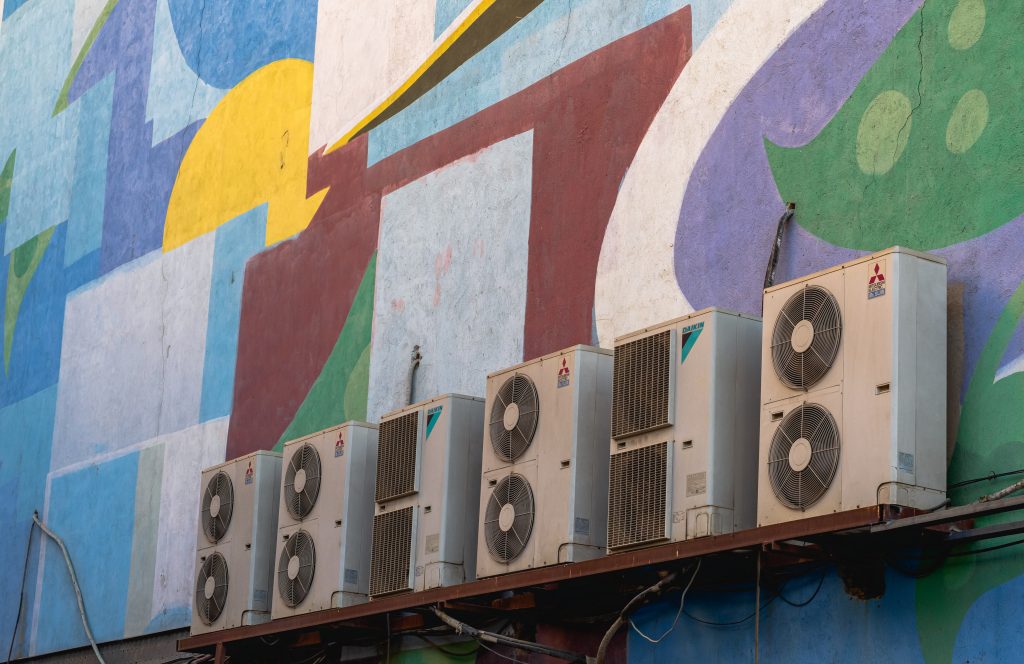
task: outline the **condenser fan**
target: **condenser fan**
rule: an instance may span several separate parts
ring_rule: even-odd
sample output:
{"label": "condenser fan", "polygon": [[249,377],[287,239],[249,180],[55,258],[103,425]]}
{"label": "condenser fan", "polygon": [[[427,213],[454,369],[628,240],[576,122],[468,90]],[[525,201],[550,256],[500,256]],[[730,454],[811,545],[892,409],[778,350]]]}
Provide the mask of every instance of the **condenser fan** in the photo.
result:
{"label": "condenser fan", "polygon": [[220,553],[213,553],[207,557],[202,566],[197,577],[195,592],[195,604],[197,612],[204,623],[209,625],[216,621],[224,609],[228,590],[228,571],[226,561]]}
{"label": "condenser fan", "polygon": [[288,607],[295,607],[305,599],[310,590],[315,571],[316,562],[315,547],[312,537],[305,530],[298,530],[288,538],[279,559],[278,570],[278,585],[280,597]]}
{"label": "condenser fan", "polygon": [[203,494],[201,518],[204,532],[208,540],[212,543],[219,541],[225,534],[230,524],[233,508],[233,487],[229,476],[222,471],[216,473],[210,480]]}
{"label": "condenser fan", "polygon": [[772,489],[778,499],[793,509],[805,509],[819,500],[828,489],[833,480],[839,464],[840,440],[838,428],[832,415],[822,406],[815,404],[804,404],[787,414],[782,420],[771,441],[768,462],[768,472]]}
{"label": "condenser fan", "polygon": [[787,301],[780,311],[773,330],[771,350],[774,368],[779,378],[787,385],[796,389],[805,389],[813,385],[823,378],[835,360],[839,348],[842,329],[840,307],[834,296],[827,289],[817,286],[806,286]]}
{"label": "condenser fan", "polygon": [[522,455],[529,446],[536,432],[539,414],[539,402],[537,390],[530,378],[521,374],[517,374],[505,381],[497,393],[491,410],[490,423],[490,440],[495,453],[502,459],[510,462]]}
{"label": "condenser fan", "polygon": [[506,563],[518,557],[525,548],[532,530],[535,517],[533,492],[527,480],[521,475],[513,473],[499,481],[493,490],[485,511],[484,529],[488,549],[492,557],[499,562]]}
{"label": "condenser fan", "polygon": [[319,491],[321,479],[321,464],[319,455],[314,447],[308,444],[303,444],[291,457],[286,470],[284,486],[284,498],[288,512],[296,519],[302,519],[308,516],[316,502]]}

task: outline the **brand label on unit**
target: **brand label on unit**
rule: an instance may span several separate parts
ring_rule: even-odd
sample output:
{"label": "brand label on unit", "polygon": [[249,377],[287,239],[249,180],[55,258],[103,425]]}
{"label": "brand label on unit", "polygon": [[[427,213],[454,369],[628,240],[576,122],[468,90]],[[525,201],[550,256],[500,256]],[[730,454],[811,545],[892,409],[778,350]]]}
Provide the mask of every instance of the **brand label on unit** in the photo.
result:
{"label": "brand label on unit", "polygon": [[345,444],[343,438],[343,434],[339,433],[339,437],[335,444],[334,457],[343,457],[344,453]]}
{"label": "brand label on unit", "polygon": [[439,550],[439,534],[433,534],[426,537],[425,546],[425,553],[437,553]]}
{"label": "brand label on unit", "polygon": [[443,406],[439,405],[427,410],[426,436],[428,439],[441,414]]}
{"label": "brand label on unit", "polygon": [[683,327],[680,333],[681,344],[680,353],[680,363],[684,362],[698,339],[704,327],[705,323],[702,321]]}
{"label": "brand label on unit", "polygon": [[349,568],[344,568],[344,583],[349,584],[358,584],[358,570]]}
{"label": "brand label on unit", "polygon": [[699,495],[706,493],[706,471],[697,473],[686,475],[686,496],[689,497]]}
{"label": "brand label on unit", "polygon": [[580,535],[589,536],[590,532],[590,520],[586,518],[576,517],[574,521],[574,534]]}
{"label": "brand label on unit", "polygon": [[557,387],[560,388],[566,387],[570,385],[570,371],[567,365],[566,357],[563,357],[561,363],[561,367],[558,372],[557,381]]}
{"label": "brand label on unit", "polygon": [[867,289],[867,296],[869,300],[877,297],[884,296],[886,291],[885,285],[886,280],[884,275],[885,265],[884,261],[880,261],[874,264],[871,275],[869,278]]}
{"label": "brand label on unit", "polygon": [[250,460],[246,469],[244,479],[244,484],[248,485],[253,483],[254,471],[252,461]]}
{"label": "brand label on unit", "polygon": [[906,472],[913,473],[914,471],[914,455],[909,453],[899,452],[898,455],[898,469]]}

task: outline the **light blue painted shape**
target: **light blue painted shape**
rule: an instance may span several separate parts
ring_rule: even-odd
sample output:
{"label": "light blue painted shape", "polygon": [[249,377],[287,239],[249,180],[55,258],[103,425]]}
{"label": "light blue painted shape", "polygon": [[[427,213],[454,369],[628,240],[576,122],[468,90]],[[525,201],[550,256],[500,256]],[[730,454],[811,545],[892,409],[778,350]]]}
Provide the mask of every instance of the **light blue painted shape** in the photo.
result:
{"label": "light blue painted shape", "polygon": [[[49,527],[63,538],[73,561],[94,636],[100,642],[123,638],[133,535],[138,453],[134,452],[52,478],[47,518]],[[46,543],[45,563],[34,649],[37,654],[87,645],[68,571],[59,548],[51,541]]]}
{"label": "light blue painted shape", "polygon": [[0,32],[0,62],[4,68],[0,80],[0,155],[17,148],[17,160],[12,187],[9,214],[4,225],[4,252],[8,253],[41,232],[66,220],[69,216],[72,188],[67,185],[74,177],[79,107],[72,108],[52,118],[53,107],[71,64],[74,0],[33,0],[3,21],[3,28]]}
{"label": "light blue painted shape", "polygon": [[215,241],[203,381],[200,422],[229,415],[231,409],[237,350],[243,280],[246,262],[263,248],[266,228],[267,206],[263,205],[217,228]]}
{"label": "light blue painted shape", "polygon": [[[21,572],[33,511],[43,507],[46,474],[48,469],[57,391],[55,384],[24,399],[0,409],[0,493],[4,498],[0,503],[0,532],[5,533],[4,558],[11,571],[0,576],[0,652],[6,655],[13,631],[18,602]],[[26,602],[13,656],[27,656],[35,574],[34,558],[27,579],[25,597]],[[34,541],[34,551],[39,552],[38,533]]]}
{"label": "light blue painted shape", "polygon": [[17,9],[30,0],[6,0],[6,3],[0,3],[0,5],[3,9],[3,18],[5,19],[13,13]]}
{"label": "light blue painted shape", "polygon": [[411,145],[416,142],[451,126],[545,78],[559,69],[618,39],[638,30],[688,4],[683,0],[644,3],[636,0],[546,0],[496,40],[404,110],[369,132],[368,162],[372,164]]}
{"label": "light blue painted shape", "polygon": [[153,123],[152,145],[155,145],[166,140],[193,122],[207,117],[227,91],[210,85],[200,79],[185,60],[178,43],[168,6],[168,0],[159,0],[156,11],[150,80],[145,117]]}
{"label": "light blue painted shape", "polygon": [[689,3],[678,0],[645,0],[645,17],[649,23],[659,19],[687,4],[691,6],[692,18],[692,34],[694,51],[701,44],[734,0],[693,0]]}
{"label": "light blue painted shape", "polygon": [[102,236],[106,185],[108,146],[111,122],[114,77],[112,73],[101,82],[84,93],[77,103],[80,124],[76,151],[74,180],[72,184],[71,203],[63,265],[68,266],[100,248]]}
{"label": "light blue painted shape", "polygon": [[464,10],[471,4],[473,0],[436,0],[435,13],[435,38],[441,35]]}
{"label": "light blue painted shape", "polygon": [[[923,663],[915,619],[915,582],[890,571],[886,574],[886,592],[880,600],[864,601],[851,598],[834,572],[830,570],[817,597],[806,607],[792,607],[777,598],[761,612],[760,635],[760,660],[767,662],[822,662],[855,664],[884,661],[912,664]],[[630,664],[662,664],[667,661],[726,662],[754,662],[754,622],[752,618],[736,626],[707,626],[684,616],[660,644],[650,644],[630,629],[627,644]],[[686,601],[686,611],[704,620],[719,622],[734,621],[753,614],[754,596],[752,592],[691,592]],[[651,637],[659,637],[670,627],[677,612],[679,596],[677,592],[660,603],[642,609],[635,614],[636,625]],[[819,575],[812,573],[785,585],[786,598],[798,603],[810,597],[818,583]],[[762,592],[762,605],[770,598]]]}
{"label": "light blue painted shape", "polygon": [[[1019,661],[1021,656],[1020,634],[1024,634],[1024,612],[1020,611],[1021,599],[1024,595],[1024,576],[1014,579],[983,594],[968,611],[961,624],[954,647],[952,662],[1006,662]],[[987,554],[977,559],[977,564],[999,565],[1000,552]],[[1014,549],[1009,549],[1007,555],[1022,555]]]}

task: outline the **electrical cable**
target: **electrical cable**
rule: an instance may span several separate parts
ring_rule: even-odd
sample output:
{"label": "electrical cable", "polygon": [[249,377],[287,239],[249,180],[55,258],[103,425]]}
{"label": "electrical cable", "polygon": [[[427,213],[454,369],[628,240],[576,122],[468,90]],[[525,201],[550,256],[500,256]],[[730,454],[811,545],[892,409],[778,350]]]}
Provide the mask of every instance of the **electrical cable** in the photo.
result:
{"label": "electrical cable", "polygon": [[[1015,470],[1002,472],[998,473],[992,472],[985,476],[970,479],[950,484],[947,488],[952,489],[977,483],[988,481],[992,481],[999,478],[1014,475],[1024,474],[1024,469],[1017,469]],[[1020,443],[1020,441],[1011,441],[1014,442]]]}
{"label": "electrical cable", "polygon": [[697,564],[688,582],[683,591],[680,599],[679,608],[672,623],[669,627],[661,636],[654,638],[649,636],[639,629],[633,620],[629,617],[629,624],[637,634],[650,643],[655,644],[659,643],[674,630],[682,614],[686,597],[700,569],[702,559],[698,559]]}
{"label": "electrical cable", "polygon": [[420,639],[436,650],[449,657],[459,658],[475,656],[479,650],[480,644],[479,640],[476,644],[478,646],[475,650],[464,652],[458,652],[444,647],[439,644],[435,643],[426,636],[422,634],[412,634]]}
{"label": "electrical cable", "polygon": [[764,289],[771,287],[774,283],[775,277],[775,272],[781,252],[782,243],[787,225],[794,215],[795,203],[789,202],[777,225],[777,230],[773,241],[772,248],[766,270],[764,282]]}
{"label": "electrical cable", "polygon": [[[737,620],[720,622],[703,619],[696,616],[684,609],[684,615],[696,622],[710,626],[726,627],[739,625],[746,622],[754,617],[757,613],[756,611],[751,613],[743,618]],[[759,607],[759,611],[764,611],[779,595],[774,595]]]}
{"label": "electrical cable", "polygon": [[89,625],[83,598],[69,553],[62,539],[45,525],[39,518],[38,512],[33,512],[33,520],[40,530],[57,543],[63,554],[77,599],[79,611],[85,632],[96,657],[100,664],[106,663],[99,650]]}
{"label": "electrical cable", "polygon": [[482,642],[478,641],[478,644],[486,650],[503,659],[520,664],[528,664],[515,658],[501,653],[494,649],[489,647]]}
{"label": "electrical cable", "polygon": [[828,572],[826,568],[822,573],[819,579],[817,586],[810,596],[807,599],[800,602],[794,602],[785,597],[780,586],[776,596],[790,606],[800,608],[809,605],[816,597],[820,591]]}
{"label": "electrical cable", "polygon": [[19,593],[19,602],[14,627],[9,646],[6,662],[10,662],[13,652],[13,646],[16,639],[24,604],[24,596],[25,586],[33,536],[36,524],[32,523],[29,527],[28,541],[26,546],[26,550]]}

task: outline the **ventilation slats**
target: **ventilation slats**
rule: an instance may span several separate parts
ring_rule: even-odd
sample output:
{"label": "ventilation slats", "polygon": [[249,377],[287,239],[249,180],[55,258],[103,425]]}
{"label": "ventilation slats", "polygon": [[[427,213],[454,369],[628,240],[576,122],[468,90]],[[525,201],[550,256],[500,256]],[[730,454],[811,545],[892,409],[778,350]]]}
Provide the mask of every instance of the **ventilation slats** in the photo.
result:
{"label": "ventilation slats", "polygon": [[610,462],[608,545],[611,549],[622,548],[666,539],[667,481],[668,442],[658,444],[639,448],[611,455]]}
{"label": "ventilation slats", "polygon": [[411,557],[413,514],[413,506],[402,509],[375,515],[373,523],[371,558],[370,596],[378,596],[410,589],[409,576]]}
{"label": "ventilation slats", "polygon": [[670,409],[671,349],[671,330],[665,331],[617,346],[614,352],[612,422],[612,438],[620,438],[670,424],[669,413]]}
{"label": "ventilation slats", "polygon": [[419,410],[392,419],[382,421],[379,428],[378,461],[376,471],[376,481],[375,500],[379,503],[416,492],[415,481]]}

